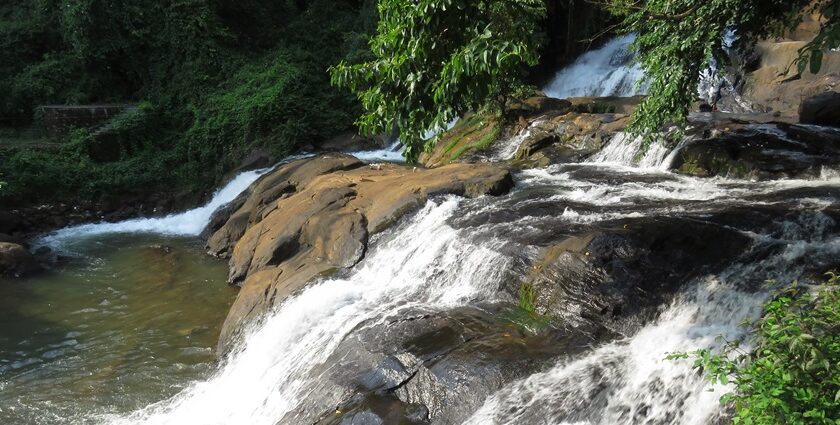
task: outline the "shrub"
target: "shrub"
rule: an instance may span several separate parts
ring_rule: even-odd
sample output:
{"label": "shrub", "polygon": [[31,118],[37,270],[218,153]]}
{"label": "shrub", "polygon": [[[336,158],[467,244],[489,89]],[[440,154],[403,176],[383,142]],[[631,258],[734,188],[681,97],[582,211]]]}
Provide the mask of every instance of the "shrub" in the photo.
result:
{"label": "shrub", "polygon": [[743,351],[734,343],[726,346],[722,353],[716,355],[708,350],[699,350],[692,353],[675,353],[668,357],[672,359],[695,358],[694,367],[704,372],[713,383],[734,384],[734,391],[723,396],[721,402],[734,406],[733,423],[758,425],[783,424],[840,424],[840,291],[838,275],[831,273],[827,283],[817,288],[805,288],[795,284],[777,294],[764,308],[764,315],[752,326],[750,334],[755,348],[750,353]]}

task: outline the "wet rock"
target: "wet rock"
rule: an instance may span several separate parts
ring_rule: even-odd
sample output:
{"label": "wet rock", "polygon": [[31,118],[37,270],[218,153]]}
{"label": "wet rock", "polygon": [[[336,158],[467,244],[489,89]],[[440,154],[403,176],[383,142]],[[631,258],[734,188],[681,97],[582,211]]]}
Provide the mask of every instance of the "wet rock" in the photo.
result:
{"label": "wet rock", "polygon": [[344,132],[317,145],[317,150],[324,152],[347,152],[378,149],[388,145],[389,141],[387,137],[382,136],[378,137],[364,137],[355,132]]}
{"label": "wet rock", "polygon": [[513,100],[508,102],[505,108],[507,114],[513,116],[533,116],[543,114],[550,112],[559,114],[563,114],[569,111],[573,105],[569,100],[552,98],[544,96],[534,96],[523,100]]}
{"label": "wet rock", "polygon": [[799,114],[801,123],[836,127],[840,127],[840,93],[834,92],[827,92],[807,98],[800,104]]}
{"label": "wet rock", "polygon": [[690,141],[681,150],[671,165],[672,169],[686,174],[698,176],[726,176],[740,178],[771,179],[790,177],[800,177],[819,176],[824,166],[835,166],[840,164],[840,130],[808,126],[784,124],[754,124],[712,133],[710,137]]}
{"label": "wet rock", "polygon": [[25,248],[18,244],[6,242],[0,242],[0,276],[13,277],[21,277],[35,272],[39,270],[38,264],[34,256]]}
{"label": "wet rock", "polygon": [[571,113],[544,120],[536,120],[527,128],[523,130],[520,137],[521,141],[516,151],[515,159],[526,161],[535,166],[546,166],[552,164],[572,162],[578,162],[599,151],[627,122],[627,115],[613,114]]}
{"label": "wet rock", "polygon": [[230,258],[230,282],[242,287],[222,330],[219,347],[223,353],[242,325],[303,287],[315,277],[351,267],[365,256],[369,236],[385,229],[405,214],[422,206],[429,197],[450,194],[472,197],[505,193],[512,187],[513,181],[507,169],[491,164],[455,164],[430,170],[387,164],[369,166],[348,155],[333,154],[289,163],[268,174],[256,182],[244,202],[208,240],[207,247],[211,254]]}
{"label": "wet rock", "polygon": [[[561,318],[565,326],[596,330],[603,326],[622,334],[630,334],[655,317],[659,308],[681,289],[681,285],[704,273],[713,272],[730,262],[750,246],[751,240],[740,232],[721,225],[680,218],[642,218],[622,221],[567,238],[546,248],[525,281],[534,288],[537,313]],[[507,289],[515,295],[520,288],[515,285]]]}
{"label": "wet rock", "polygon": [[[325,412],[317,425],[340,424],[342,420],[363,412],[372,412],[387,423],[434,424],[460,424],[492,394],[506,383],[536,371],[556,356],[580,352],[590,341],[582,342],[576,347],[569,335],[559,330],[537,335],[526,332],[510,322],[495,317],[488,311],[465,307],[447,312],[403,312],[400,319],[355,333],[346,339],[326,363],[332,365],[325,371],[317,371],[324,380],[318,394],[325,394],[335,388],[346,388],[345,392],[332,392],[332,397],[309,400],[300,411],[317,412],[337,403],[340,414],[335,415]],[[311,417],[295,417],[301,423],[311,421]]]}
{"label": "wet rock", "polygon": [[342,418],[340,425],[383,425],[385,424],[381,418],[373,413],[368,411],[353,413]]}

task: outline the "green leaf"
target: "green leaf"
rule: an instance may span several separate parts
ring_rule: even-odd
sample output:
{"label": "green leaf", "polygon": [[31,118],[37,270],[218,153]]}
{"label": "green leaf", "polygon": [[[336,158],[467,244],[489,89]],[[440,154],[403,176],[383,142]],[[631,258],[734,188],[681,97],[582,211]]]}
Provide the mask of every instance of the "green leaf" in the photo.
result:
{"label": "green leaf", "polygon": [[817,74],[820,70],[822,66],[823,53],[822,50],[814,50],[811,52],[810,63],[810,72],[813,74]]}

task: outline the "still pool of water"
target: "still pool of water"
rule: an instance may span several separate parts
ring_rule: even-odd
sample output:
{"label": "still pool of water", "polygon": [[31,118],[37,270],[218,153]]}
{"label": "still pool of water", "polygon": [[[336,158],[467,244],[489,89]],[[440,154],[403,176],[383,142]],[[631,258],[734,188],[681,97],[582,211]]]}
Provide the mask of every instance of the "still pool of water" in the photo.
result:
{"label": "still pool of water", "polygon": [[222,323],[236,292],[225,284],[227,269],[225,262],[204,255],[200,241],[194,238],[164,238],[160,236],[110,235],[77,242],[71,248],[73,253],[61,267],[26,280],[0,281],[0,424],[60,424],[95,423],[105,415],[129,412],[174,395],[191,381],[209,376],[214,366],[214,349]]}

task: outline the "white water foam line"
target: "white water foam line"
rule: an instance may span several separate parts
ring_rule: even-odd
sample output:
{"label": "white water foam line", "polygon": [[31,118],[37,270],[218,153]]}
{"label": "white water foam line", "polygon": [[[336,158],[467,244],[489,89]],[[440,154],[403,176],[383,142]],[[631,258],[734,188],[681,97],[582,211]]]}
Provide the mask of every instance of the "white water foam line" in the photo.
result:
{"label": "white water foam line", "polygon": [[37,241],[36,245],[43,245],[60,248],[71,242],[88,237],[108,234],[131,233],[147,233],[176,236],[198,236],[208,224],[213,213],[218,209],[231,201],[244,191],[262,175],[268,172],[270,168],[258,170],[248,171],[241,173],[223,187],[217,191],[209,202],[203,206],[180,213],[163,217],[151,218],[140,218],[111,223],[107,222],[68,227],[47,235]]}
{"label": "white water foam line", "polygon": [[[362,161],[370,163],[375,162],[380,162],[405,163],[404,153],[405,149],[398,137],[391,145],[381,149],[362,151],[350,152],[349,154],[354,156]],[[425,132],[423,136],[423,140],[428,140],[439,135],[443,132],[452,129],[460,119],[457,117],[447,124],[445,128],[434,129],[430,129]]]}
{"label": "white water foam line", "polygon": [[350,154],[362,161],[367,162],[393,162],[398,163],[405,162],[404,154],[403,153],[404,149],[400,141],[397,140],[387,147],[382,149],[363,151],[351,152]]}

